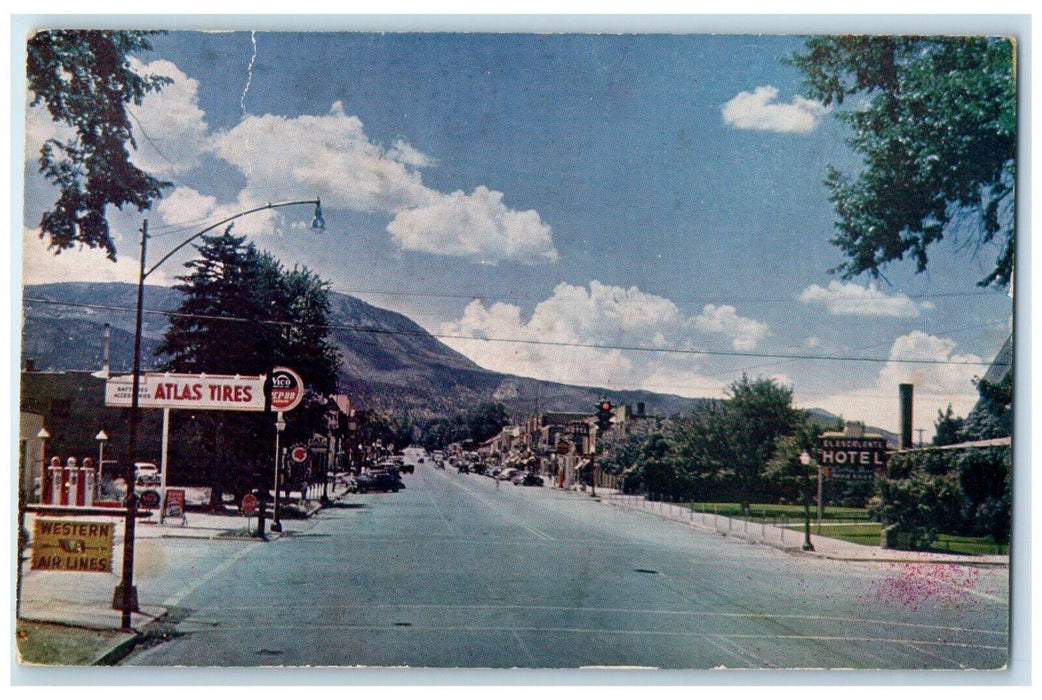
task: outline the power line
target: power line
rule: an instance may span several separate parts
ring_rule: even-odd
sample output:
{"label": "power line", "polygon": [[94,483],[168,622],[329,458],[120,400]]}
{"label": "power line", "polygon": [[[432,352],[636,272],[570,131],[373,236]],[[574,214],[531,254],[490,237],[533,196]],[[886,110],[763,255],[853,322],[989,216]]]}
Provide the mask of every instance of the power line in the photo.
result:
{"label": "power line", "polygon": [[[350,289],[334,288],[339,293],[353,295],[366,295],[400,297],[467,299],[487,301],[519,301],[548,300],[542,295],[506,295],[491,293],[451,293],[420,291],[359,289]],[[676,305],[695,304],[758,304],[803,302],[797,297],[736,297],[724,299],[716,298],[691,298],[671,299],[660,297]],[[997,296],[989,292],[950,292],[948,293],[926,293],[904,295],[909,299],[992,297]],[[648,296],[659,296],[649,293]]]}
{"label": "power line", "polygon": [[[839,355],[768,353],[714,350],[699,350],[675,348],[655,348],[637,345],[571,342],[533,339],[482,337],[429,332],[425,330],[410,331],[350,325],[325,324],[312,327],[338,331],[425,338],[432,337],[441,340],[463,340],[554,347],[562,347],[700,356],[757,358],[794,361],[799,360],[847,362],[892,363],[958,366],[992,366],[994,362],[982,361],[858,357]],[[147,314],[231,322],[249,323],[254,325],[291,326],[300,325],[284,321],[267,321],[227,316],[188,314],[173,311],[145,310]],[[28,297],[24,300],[29,302],[132,313],[129,307],[109,306],[41,299]]]}

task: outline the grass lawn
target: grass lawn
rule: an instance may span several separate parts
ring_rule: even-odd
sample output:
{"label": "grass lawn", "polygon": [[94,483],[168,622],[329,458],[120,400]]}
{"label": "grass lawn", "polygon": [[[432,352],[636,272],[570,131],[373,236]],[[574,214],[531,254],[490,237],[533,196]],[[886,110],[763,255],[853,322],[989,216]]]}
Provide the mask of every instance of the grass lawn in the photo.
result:
{"label": "grass lawn", "polygon": [[57,624],[21,621],[17,621],[16,646],[20,664],[36,665],[90,666],[118,644],[134,636],[117,630],[91,630]]}
{"label": "grass lawn", "polygon": [[[881,538],[881,524],[869,520],[866,510],[862,508],[854,508],[826,506],[823,513],[821,535],[864,545],[878,546]],[[929,551],[958,554],[1009,554],[1008,544],[998,544],[986,537],[970,537],[939,534]],[[781,524],[789,529],[802,531],[803,525],[804,509],[802,505],[751,504],[748,519],[753,522],[766,521],[770,523]],[[743,518],[739,503],[694,503],[685,505],[699,512],[712,513],[734,518]],[[811,506],[812,532],[818,534],[816,506]]]}
{"label": "grass lawn", "polygon": [[[755,522],[760,522],[765,520],[769,522],[784,519],[802,519],[804,515],[804,508],[802,504],[783,505],[775,504],[751,504],[748,519]],[[865,509],[833,506],[826,506],[823,513],[823,521],[868,521],[868,517]],[[685,505],[699,512],[714,513],[729,517],[743,517],[739,503],[690,503]],[[816,506],[811,504],[811,517],[816,520]]]}

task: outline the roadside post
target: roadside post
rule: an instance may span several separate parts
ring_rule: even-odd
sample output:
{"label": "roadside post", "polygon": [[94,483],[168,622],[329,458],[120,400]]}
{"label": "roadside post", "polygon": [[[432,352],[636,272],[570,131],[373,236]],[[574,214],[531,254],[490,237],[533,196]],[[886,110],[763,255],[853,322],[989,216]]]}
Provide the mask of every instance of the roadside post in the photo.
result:
{"label": "roadside post", "polygon": [[[274,459],[274,493],[272,532],[282,532],[282,525],[280,519],[280,497],[279,493],[280,483],[280,445],[281,435],[286,426],[283,414],[294,409],[302,402],[304,394],[304,382],[300,375],[289,367],[275,366],[265,384],[266,411],[276,411],[275,425],[276,429]],[[261,489],[262,499],[267,490],[266,486]],[[263,502],[261,502],[261,521],[263,523]]]}
{"label": "roadside post", "polygon": [[243,498],[240,505],[240,509],[247,518],[247,532],[249,532],[250,526],[250,520],[257,511],[258,505],[258,499],[252,494],[246,494]]}
{"label": "roadside post", "polygon": [[282,525],[280,519],[280,473],[281,469],[280,452],[280,441],[281,435],[286,427],[282,411],[278,411],[275,424],[276,430],[274,469],[274,491],[273,520],[270,528],[272,532],[282,533]]}

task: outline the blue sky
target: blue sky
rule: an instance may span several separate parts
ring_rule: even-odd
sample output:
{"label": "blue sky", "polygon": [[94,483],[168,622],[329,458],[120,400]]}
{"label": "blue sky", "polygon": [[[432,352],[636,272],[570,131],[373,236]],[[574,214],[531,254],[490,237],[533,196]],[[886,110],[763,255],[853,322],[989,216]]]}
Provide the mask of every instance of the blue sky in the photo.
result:
{"label": "blue sky", "polygon": [[[148,70],[170,76],[175,83],[133,110],[139,125],[137,163],[176,185],[148,215],[153,259],[208,223],[260,203],[321,196],[328,229],[319,236],[308,231],[308,208],[240,219],[234,228],[290,264],[307,264],[341,291],[406,314],[484,367],[523,375],[620,389],[639,388],[691,396],[719,396],[741,372],[772,377],[794,388],[797,403],[896,430],[898,383],[916,384],[916,425],[930,438],[939,408],[965,415],[977,397],[971,379],[982,374],[1010,331],[1011,299],[976,287],[998,252],[965,250],[948,241],[932,251],[927,275],[899,262],[886,271],[886,280],[841,280],[827,272],[843,260],[829,242],[834,216],[822,181],[829,165],[857,168],[836,115],[803,97],[799,73],[781,61],[803,44],[796,35],[419,34],[238,32],[174,32],[155,40],[155,50],[138,58]],[[69,251],[53,260],[33,229],[54,194],[37,179],[30,157],[55,127],[39,111],[27,114],[24,282],[136,279],[136,213],[113,214],[120,260],[114,265],[92,251]],[[168,285],[181,268],[172,260],[151,281]]]}

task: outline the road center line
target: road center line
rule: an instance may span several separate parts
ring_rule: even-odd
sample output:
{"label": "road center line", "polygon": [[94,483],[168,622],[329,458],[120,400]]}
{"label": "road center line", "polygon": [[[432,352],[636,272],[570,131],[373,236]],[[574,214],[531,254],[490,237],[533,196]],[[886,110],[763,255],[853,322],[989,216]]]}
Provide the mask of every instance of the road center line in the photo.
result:
{"label": "road center line", "polygon": [[456,480],[444,475],[439,474],[437,475],[457,488],[483,503],[484,505],[516,523],[534,535],[544,540],[551,541],[555,539],[553,537],[533,527],[523,520],[507,512],[468,487],[465,487]]}

